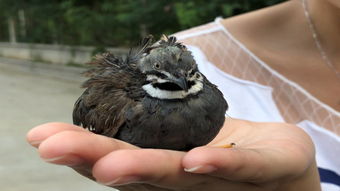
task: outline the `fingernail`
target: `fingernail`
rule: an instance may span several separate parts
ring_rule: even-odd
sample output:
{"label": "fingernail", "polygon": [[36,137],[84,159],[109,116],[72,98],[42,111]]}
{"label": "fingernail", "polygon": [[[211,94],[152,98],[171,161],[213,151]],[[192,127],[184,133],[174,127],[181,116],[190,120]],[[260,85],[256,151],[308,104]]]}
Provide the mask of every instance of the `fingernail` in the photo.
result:
{"label": "fingernail", "polygon": [[124,177],[120,177],[114,180],[109,182],[102,183],[100,183],[105,185],[108,186],[114,186],[127,184],[137,182],[141,179],[140,178],[136,176],[128,176]]}
{"label": "fingernail", "polygon": [[84,160],[79,157],[72,155],[64,155],[60,156],[51,158],[41,158],[46,162],[47,162],[55,164],[71,166],[76,166],[80,165],[84,163]]}
{"label": "fingernail", "polygon": [[58,156],[60,157],[48,158],[41,158],[46,162],[52,162],[57,161],[65,157],[66,156]]}
{"label": "fingernail", "polygon": [[191,168],[184,168],[184,171],[192,173],[210,173],[216,170],[217,170],[217,168],[213,166],[209,165],[198,165],[200,166],[196,166]]}
{"label": "fingernail", "polygon": [[28,143],[35,147],[39,146],[42,141],[38,140],[36,141],[31,141]]}

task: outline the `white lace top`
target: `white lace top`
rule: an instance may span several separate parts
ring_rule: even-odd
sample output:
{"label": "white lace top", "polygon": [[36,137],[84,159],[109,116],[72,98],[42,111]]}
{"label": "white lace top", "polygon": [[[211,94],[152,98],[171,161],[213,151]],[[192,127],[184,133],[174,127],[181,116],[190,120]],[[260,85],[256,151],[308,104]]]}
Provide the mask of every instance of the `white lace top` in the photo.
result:
{"label": "white lace top", "polygon": [[221,23],[219,19],[214,22],[200,26],[175,34],[177,38],[191,49],[201,72],[204,73],[209,80],[216,84],[223,93],[231,108],[226,112],[231,117],[253,121],[282,122],[294,123],[305,130],[312,138],[316,146],[317,156],[317,161],[321,178],[323,190],[331,191],[334,190],[340,191],[340,150],[340,112],[337,111],[320,101],[297,84],[289,80],[274,70],[261,60],[230,34]]}

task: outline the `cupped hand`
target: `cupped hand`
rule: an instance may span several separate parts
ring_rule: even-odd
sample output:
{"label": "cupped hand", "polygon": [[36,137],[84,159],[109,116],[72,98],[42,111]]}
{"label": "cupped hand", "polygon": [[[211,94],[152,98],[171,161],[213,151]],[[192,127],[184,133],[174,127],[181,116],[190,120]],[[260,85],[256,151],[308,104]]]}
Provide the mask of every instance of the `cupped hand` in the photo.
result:
{"label": "cupped hand", "polygon": [[[142,149],[122,141],[94,134],[74,125],[59,123],[50,123],[38,126],[31,130],[27,135],[28,142],[39,150],[41,158],[50,163],[69,166],[81,174],[102,184],[123,190],[208,190],[213,191],[226,190],[241,191],[270,190],[321,190],[314,158],[314,146],[309,137],[299,128],[293,125],[281,123],[258,123],[233,119],[226,119],[224,126],[214,140],[207,145],[185,152],[157,149]],[[228,149],[220,147],[232,143],[237,144],[232,148]]]}

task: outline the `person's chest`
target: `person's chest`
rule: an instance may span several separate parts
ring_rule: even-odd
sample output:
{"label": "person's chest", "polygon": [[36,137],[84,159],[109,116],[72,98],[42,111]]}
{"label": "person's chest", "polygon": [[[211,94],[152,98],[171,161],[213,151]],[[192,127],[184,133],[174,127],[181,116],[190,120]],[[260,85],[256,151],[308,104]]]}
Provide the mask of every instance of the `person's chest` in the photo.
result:
{"label": "person's chest", "polygon": [[291,51],[283,52],[275,52],[268,50],[269,51],[264,51],[256,55],[263,60],[266,64],[285,77],[299,85],[316,98],[327,105],[331,107],[337,111],[340,111],[340,79],[336,77],[335,72],[330,69],[317,54],[308,54],[308,51],[303,51],[299,52],[297,51],[292,54]]}

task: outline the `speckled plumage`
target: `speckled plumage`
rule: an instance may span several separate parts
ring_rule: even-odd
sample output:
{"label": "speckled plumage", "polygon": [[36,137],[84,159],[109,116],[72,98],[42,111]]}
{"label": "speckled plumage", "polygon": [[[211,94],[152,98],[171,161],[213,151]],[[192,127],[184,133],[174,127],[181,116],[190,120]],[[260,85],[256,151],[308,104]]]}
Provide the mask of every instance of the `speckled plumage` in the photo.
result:
{"label": "speckled plumage", "polygon": [[[164,38],[152,45],[150,38],[146,38],[139,49],[132,51],[125,59],[116,57],[110,53],[106,53],[99,56],[90,64],[96,66],[87,72],[89,79],[82,85],[86,89],[75,104],[73,114],[74,124],[81,125],[93,132],[122,140],[141,147],[181,150],[186,150],[206,144],[214,138],[223,124],[225,112],[228,106],[221,92],[199,72],[190,52],[186,50],[185,46],[177,42],[174,37]],[[165,99],[156,97],[145,90],[148,84],[154,90],[160,90],[165,93],[180,92],[182,97]],[[203,89],[195,90],[194,86],[202,84]]]}

